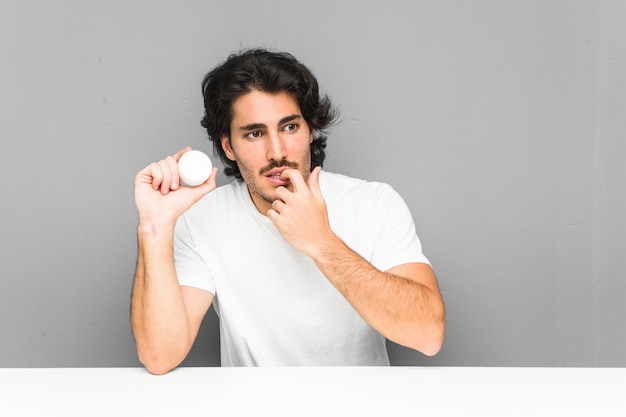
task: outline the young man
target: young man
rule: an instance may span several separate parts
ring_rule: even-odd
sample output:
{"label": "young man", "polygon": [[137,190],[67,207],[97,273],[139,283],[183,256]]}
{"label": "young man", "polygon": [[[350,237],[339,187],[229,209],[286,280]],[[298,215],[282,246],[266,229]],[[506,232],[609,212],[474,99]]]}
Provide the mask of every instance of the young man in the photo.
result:
{"label": "young man", "polygon": [[177,172],[177,161],[188,148],[143,169],[135,178],[135,199],[139,214],[137,267],[131,306],[131,322],[140,360],[151,373],[162,374],[179,365],[191,349],[204,316],[213,302],[220,321],[222,366],[307,365],[389,365],[384,338],[432,356],[437,353],[444,342],[445,310],[436,277],[422,251],[408,208],[398,194],[388,185],[349,178],[321,170],[326,142],[325,130],[337,117],[327,97],[320,96],[315,76],[291,55],[253,49],[232,56],[206,76],[202,85],[206,112],[202,123],[233,182],[216,189],[216,167],[207,182],[192,189],[181,185]]}

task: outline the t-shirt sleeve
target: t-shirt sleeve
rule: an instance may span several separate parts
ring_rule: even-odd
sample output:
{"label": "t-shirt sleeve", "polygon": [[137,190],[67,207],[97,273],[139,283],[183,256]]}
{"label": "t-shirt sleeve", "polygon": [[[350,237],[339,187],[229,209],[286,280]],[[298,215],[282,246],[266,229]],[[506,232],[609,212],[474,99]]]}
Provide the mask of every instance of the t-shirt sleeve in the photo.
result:
{"label": "t-shirt sleeve", "polygon": [[402,198],[392,187],[386,186],[378,199],[374,212],[375,218],[379,227],[372,256],[372,264],[382,271],[386,271],[396,266],[408,263],[425,263],[430,265],[429,261],[422,251],[422,245],[416,233],[414,222],[408,207]]}
{"label": "t-shirt sleeve", "polygon": [[203,289],[215,294],[215,285],[213,277],[210,271],[196,247],[195,243],[190,232],[184,214],[177,221],[174,236],[174,258],[176,271],[180,285],[188,286]]}

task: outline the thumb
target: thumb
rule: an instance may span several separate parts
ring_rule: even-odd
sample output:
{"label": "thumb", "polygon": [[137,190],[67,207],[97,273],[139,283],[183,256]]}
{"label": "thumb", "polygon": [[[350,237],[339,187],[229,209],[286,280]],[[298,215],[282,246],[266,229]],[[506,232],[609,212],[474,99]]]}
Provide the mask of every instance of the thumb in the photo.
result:
{"label": "thumb", "polygon": [[320,187],[319,182],[319,178],[321,170],[321,166],[316,166],[311,172],[307,180],[307,185],[313,194],[318,198],[323,198]]}
{"label": "thumb", "polygon": [[192,188],[193,192],[194,192],[196,201],[200,199],[207,194],[215,189],[216,189],[216,180],[218,168],[214,166],[210,175],[206,182],[197,186]]}

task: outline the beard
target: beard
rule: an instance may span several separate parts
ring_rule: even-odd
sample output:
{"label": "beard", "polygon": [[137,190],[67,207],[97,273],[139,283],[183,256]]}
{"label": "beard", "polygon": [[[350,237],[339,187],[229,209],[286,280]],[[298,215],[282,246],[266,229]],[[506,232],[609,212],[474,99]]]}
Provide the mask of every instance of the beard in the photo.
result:
{"label": "beard", "polygon": [[[243,179],[246,183],[250,194],[253,199],[255,195],[259,197],[270,206],[277,198],[274,187],[260,184],[263,176],[274,169],[284,167],[290,168],[298,170],[306,181],[310,173],[310,168],[303,171],[302,167],[310,167],[310,155],[304,158],[301,164],[294,161],[283,160],[277,161],[273,160],[266,166],[255,172],[250,168],[238,161],[237,162],[239,169]],[[288,183],[287,188],[293,192],[293,185]]]}

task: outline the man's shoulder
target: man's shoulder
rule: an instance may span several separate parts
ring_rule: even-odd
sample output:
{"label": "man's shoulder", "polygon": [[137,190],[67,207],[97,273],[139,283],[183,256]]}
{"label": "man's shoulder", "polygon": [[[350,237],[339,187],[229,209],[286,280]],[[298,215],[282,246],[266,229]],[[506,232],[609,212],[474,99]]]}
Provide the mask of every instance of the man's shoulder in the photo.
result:
{"label": "man's shoulder", "polygon": [[351,177],[346,175],[327,171],[322,171],[320,178],[320,186],[323,192],[329,196],[336,196],[350,194],[354,194],[358,195],[363,194],[368,195],[372,197],[379,194],[384,193],[394,192],[392,187],[386,183]]}
{"label": "man's shoulder", "polygon": [[200,213],[204,214],[209,209],[213,212],[216,210],[231,210],[241,204],[242,204],[241,195],[241,191],[243,186],[243,181],[238,180],[234,180],[219,187],[204,196],[187,211],[187,215],[193,215],[196,213]]}
{"label": "man's shoulder", "polygon": [[240,195],[242,187],[245,187],[245,183],[241,180],[234,179],[234,180],[219,186],[214,190],[209,193],[203,197],[201,201],[215,199],[230,199],[238,197]]}

